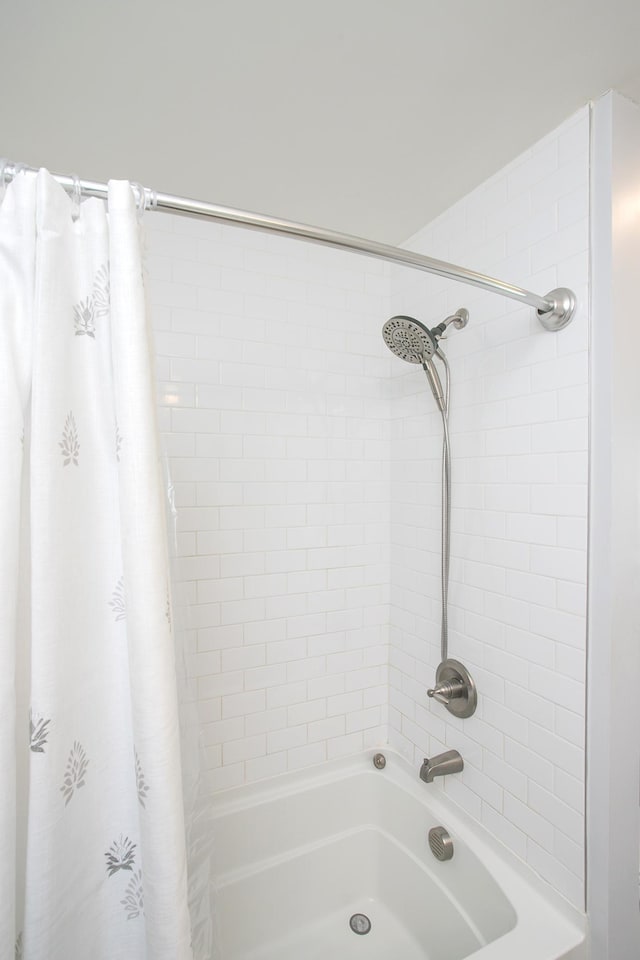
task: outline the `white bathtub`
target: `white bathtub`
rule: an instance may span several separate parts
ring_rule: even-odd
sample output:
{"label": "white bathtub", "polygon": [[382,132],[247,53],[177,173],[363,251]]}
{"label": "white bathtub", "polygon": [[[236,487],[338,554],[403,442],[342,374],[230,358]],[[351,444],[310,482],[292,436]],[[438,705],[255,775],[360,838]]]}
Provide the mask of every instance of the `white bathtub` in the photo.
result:
{"label": "white bathtub", "polygon": [[[484,835],[459,811],[454,812],[439,791],[419,781],[417,772],[391,751],[385,751],[388,766],[381,772],[373,767],[372,754],[220,793],[215,799],[213,816],[217,960],[435,960],[460,960],[473,954],[475,960],[582,960],[586,955],[582,919],[562,902],[554,903],[522,865]],[[426,837],[431,826],[444,825],[454,840],[454,858],[446,863],[434,859]],[[359,912],[371,920],[371,932],[359,936],[349,928],[350,917]]]}

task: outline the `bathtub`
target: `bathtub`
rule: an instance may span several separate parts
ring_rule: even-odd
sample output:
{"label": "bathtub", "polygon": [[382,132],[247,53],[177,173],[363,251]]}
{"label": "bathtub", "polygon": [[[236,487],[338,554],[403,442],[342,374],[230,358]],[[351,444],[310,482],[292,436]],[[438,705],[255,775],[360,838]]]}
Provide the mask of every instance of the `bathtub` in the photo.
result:
{"label": "bathtub", "polygon": [[[214,904],[218,960],[461,960],[472,955],[475,960],[580,960],[586,957],[583,918],[528,874],[527,868],[484,834],[459,810],[454,810],[438,788],[420,782],[417,772],[391,751],[385,750],[386,768],[377,771],[369,754],[219,793],[213,801],[214,867]],[[426,840],[430,827],[441,825],[447,829],[454,842],[454,858],[445,862],[435,859]]]}

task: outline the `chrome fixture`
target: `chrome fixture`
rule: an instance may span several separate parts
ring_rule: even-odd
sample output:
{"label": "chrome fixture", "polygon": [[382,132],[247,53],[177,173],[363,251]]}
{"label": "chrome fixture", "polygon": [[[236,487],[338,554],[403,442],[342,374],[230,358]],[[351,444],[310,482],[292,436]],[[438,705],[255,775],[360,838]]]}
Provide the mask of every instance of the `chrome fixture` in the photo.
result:
{"label": "chrome fixture", "polygon": [[401,314],[390,318],[383,326],[382,333],[385,343],[394,354],[405,361],[418,364],[424,364],[437,351],[437,343],[429,328],[413,318]]}
{"label": "chrome fixture", "polygon": [[442,825],[429,829],[428,838],[429,846],[434,857],[440,861],[447,861],[453,858],[454,850],[453,840],[447,830]]}
{"label": "chrome fixture", "polygon": [[381,770],[385,768],[386,764],[386,759],[383,753],[376,753],[373,758],[373,763],[376,769]]}
{"label": "chrome fixture", "polygon": [[438,351],[438,341],[443,338],[448,326],[452,324],[458,329],[462,329],[467,325],[469,318],[468,310],[461,308],[452,315],[430,330],[423,324],[414,318],[403,315],[398,315],[390,318],[383,326],[383,337],[390,350],[403,360],[421,365]]}
{"label": "chrome fixture", "polygon": [[425,758],[419,772],[420,778],[426,783],[430,783],[437,777],[462,772],[464,765],[463,758],[457,750],[450,750],[431,758]]}
{"label": "chrome fixture", "polygon": [[365,914],[357,913],[352,915],[349,921],[349,925],[352,931],[358,935],[365,935],[369,933],[372,925],[370,920]]}
{"label": "chrome fixture", "polygon": [[[448,659],[448,593],[450,553],[451,490],[451,456],[449,432],[450,372],[448,361],[440,346],[448,327],[452,325],[457,329],[465,328],[470,316],[465,308],[460,308],[431,330],[417,319],[403,315],[396,315],[385,322],[382,329],[383,339],[390,350],[401,359],[422,366],[441,414],[443,427],[441,549],[441,662],[437,670],[435,688],[428,691],[428,695],[444,704],[450,712],[459,717],[470,717],[476,709],[477,695],[475,684],[465,667],[457,661]],[[442,362],[445,372],[445,385],[444,390],[433,357]]]}
{"label": "chrome fixture", "polygon": [[[408,250],[346,234],[233,208],[158,192],[149,188],[137,187],[144,208],[167,211],[180,215],[226,223],[272,232],[360,253],[382,260],[400,263],[416,269],[481,288],[535,308],[538,319],[546,330],[557,331],[569,324],[573,318],[576,307],[576,297],[568,288],[557,288],[542,297],[530,291],[498,279]],[[83,195],[105,199],[108,194],[107,184],[52,173],[55,180],[68,190],[80,189]],[[0,181],[9,183],[21,170],[34,172],[36,168],[0,160]]]}
{"label": "chrome fixture", "polygon": [[[411,363],[421,364],[441,414],[443,426],[441,556],[441,660],[446,661],[448,654],[448,594],[450,539],[451,456],[448,423],[450,396],[450,373],[447,359],[440,346],[440,341],[450,323],[460,330],[468,324],[468,310],[461,308],[431,330],[414,318],[402,315],[392,317],[383,325],[382,334],[387,347],[399,358]],[[445,385],[444,389],[433,359],[437,358],[443,364],[445,371]]]}
{"label": "chrome fixture", "polygon": [[450,658],[440,663],[436,672],[436,684],[434,688],[426,690],[428,697],[436,700],[446,706],[449,712],[460,718],[468,718],[474,713],[477,706],[477,690],[474,681],[466,667],[457,660]]}

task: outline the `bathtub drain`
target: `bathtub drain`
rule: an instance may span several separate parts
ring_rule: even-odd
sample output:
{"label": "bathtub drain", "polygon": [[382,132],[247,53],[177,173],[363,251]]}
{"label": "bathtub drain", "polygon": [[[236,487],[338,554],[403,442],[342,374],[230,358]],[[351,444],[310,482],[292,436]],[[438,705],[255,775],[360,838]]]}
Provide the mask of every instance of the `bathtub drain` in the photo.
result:
{"label": "bathtub drain", "polygon": [[369,933],[371,929],[371,921],[365,914],[357,913],[352,915],[349,922],[350,927],[353,932],[359,935],[364,935]]}

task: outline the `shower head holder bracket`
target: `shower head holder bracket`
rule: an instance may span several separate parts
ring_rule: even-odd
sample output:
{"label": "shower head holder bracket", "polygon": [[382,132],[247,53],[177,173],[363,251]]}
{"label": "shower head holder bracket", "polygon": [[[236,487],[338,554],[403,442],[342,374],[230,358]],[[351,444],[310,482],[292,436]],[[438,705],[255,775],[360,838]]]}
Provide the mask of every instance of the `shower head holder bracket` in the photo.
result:
{"label": "shower head holder bracket", "polygon": [[456,660],[450,658],[440,663],[436,672],[436,687],[427,690],[428,697],[436,700],[446,706],[449,712],[460,718],[467,718],[473,715],[477,706],[477,691],[475,683],[469,672],[463,664]]}

